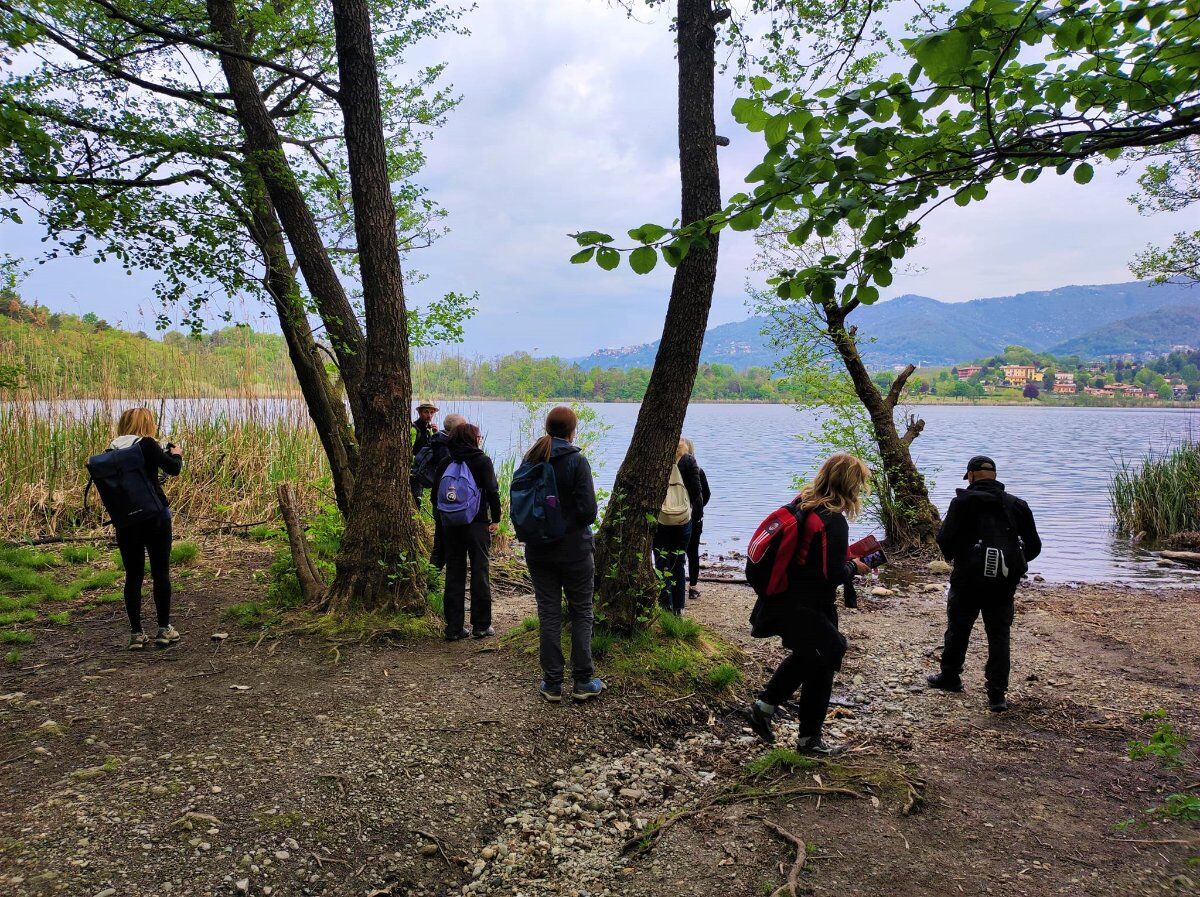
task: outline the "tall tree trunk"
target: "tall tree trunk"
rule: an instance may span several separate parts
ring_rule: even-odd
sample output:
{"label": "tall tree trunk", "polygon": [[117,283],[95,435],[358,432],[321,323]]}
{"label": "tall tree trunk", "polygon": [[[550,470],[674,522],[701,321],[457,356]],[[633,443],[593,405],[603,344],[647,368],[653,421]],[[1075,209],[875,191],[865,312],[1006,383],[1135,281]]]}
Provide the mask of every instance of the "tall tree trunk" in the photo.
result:
{"label": "tall tree trunk", "polygon": [[914,417],[910,418],[903,436],[897,430],[894,413],[905,383],[914,369],[911,364],[896,378],[885,397],[873,381],[858,351],[855,328],[845,326],[846,310],[826,304],[823,309],[829,328],[829,333],[850,377],[857,396],[868,413],[884,469],[884,475],[890,494],[886,499],[890,504],[883,516],[889,545],[900,550],[925,548],[934,545],[940,521],[939,513],[930,500],[925,479],[913,462],[910,449],[911,443],[924,430],[924,421]]}
{"label": "tall tree trunk", "polygon": [[331,472],[336,501],[343,516],[348,514],[358,456],[357,447],[344,404],[331,383],[318,347],[312,335],[301,294],[287,254],[282,231],[256,167],[246,165],[246,203],[251,215],[251,235],[263,256],[266,270],[265,285],[274,302],[279,322],[307,409],[324,448]]}
{"label": "tall tree trunk", "polygon": [[330,610],[391,608],[423,613],[425,587],[424,558],[427,545],[409,485],[411,461],[411,382],[409,342],[402,270],[398,253],[395,209],[388,172],[387,154],[382,125],[378,77],[368,5],[364,0],[334,0],[333,8],[340,81],[339,100],[343,114],[366,322],[366,368],[361,387],[361,410],[355,414],[362,452],[356,485],[337,563],[337,574],[326,599]]}
{"label": "tall tree trunk", "polygon": [[[356,424],[361,410],[358,393],[365,371],[362,330],[328,253],[313,214],[286,158],[281,140],[256,80],[254,65],[242,56],[221,54],[220,61],[245,138],[249,160],[259,171],[309,291],[315,301],[335,353]],[[210,23],[223,44],[243,55],[250,51],[241,29],[233,0],[206,0]]]}
{"label": "tall tree trunk", "polygon": [[[715,285],[718,251],[716,234],[695,243],[676,267],[661,341],[630,444],[615,481],[597,545],[598,604],[609,627],[628,633],[641,625],[658,594],[652,563],[653,519],[663,500],[695,379]],[[716,18],[711,0],[677,0],[678,67],[678,132],[683,224],[689,224],[721,211],[721,201],[714,108]]]}

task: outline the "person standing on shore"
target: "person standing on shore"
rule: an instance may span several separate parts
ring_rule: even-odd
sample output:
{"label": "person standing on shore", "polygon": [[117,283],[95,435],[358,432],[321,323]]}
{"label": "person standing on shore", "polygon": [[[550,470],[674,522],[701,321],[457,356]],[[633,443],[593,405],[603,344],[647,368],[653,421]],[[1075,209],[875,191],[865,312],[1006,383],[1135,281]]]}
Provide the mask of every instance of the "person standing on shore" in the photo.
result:
{"label": "person standing on shore", "polygon": [[947,601],[947,621],[940,673],[927,678],[929,687],[957,693],[963,690],[961,675],[974,622],[982,613],[988,644],[988,658],[984,669],[989,708],[996,713],[1006,711],[1010,668],[1010,632],[1014,617],[1014,599],[1017,585],[1028,569],[1028,562],[1039,556],[1042,547],[1032,512],[1026,502],[1006,491],[1004,484],[998,480],[995,461],[983,455],[970,458],[964,478],[970,485],[958,490],[947,511],[936,540],[946,560],[953,564]]}
{"label": "person standing on shore", "polygon": [[[439,431],[433,416],[440,410],[432,402],[423,402],[417,406],[417,419],[412,422],[412,441],[413,463],[414,468],[418,466],[418,459],[423,449],[428,446]],[[416,504],[420,506],[423,492],[427,487],[415,470],[410,476],[410,485]]]}
{"label": "person standing on shore", "polygon": [[[471,637],[478,639],[493,636],[489,554],[492,535],[496,532],[501,513],[500,495],[493,462],[480,448],[481,432],[474,425],[463,423],[457,426],[449,443],[448,455],[438,468],[435,511],[440,521],[446,571],[443,604],[446,641],[454,641]],[[464,626],[468,560],[470,569],[470,630]]]}
{"label": "person standing on shore", "polygon": [[767,742],[774,742],[771,724],[777,708],[800,689],[798,752],[833,756],[844,749],[822,741],[822,731],[836,673],[840,668],[848,643],[839,630],[835,599],[838,585],[846,586],[845,595],[850,596],[853,576],[870,574],[870,568],[860,560],[849,558],[848,519],[858,515],[862,492],[871,475],[865,463],[855,456],[842,453],[831,456],[788,509],[796,515],[798,531],[788,569],[785,591],[778,594],[760,594],[750,616],[753,638],[779,636],[790,654],[782,661],[747,714],[752,729]]}
{"label": "person standing on shore", "polygon": [[704,511],[711,498],[711,492],[706,474],[698,464],[695,455],[694,443],[691,439],[685,438],[681,440],[686,445],[686,451],[679,461],[680,471],[688,491],[691,504],[691,532],[686,554],[687,560],[689,591],[688,600],[696,600],[699,596],[698,584],[700,571],[699,554],[700,542],[703,530]]}
{"label": "person standing on shore", "polygon": [[562,701],[565,670],[561,642],[564,597],[571,631],[572,698],[580,702],[600,696],[606,685],[595,675],[592,648],[594,614],[593,597],[595,580],[594,549],[591,527],[599,513],[590,463],[574,443],[578,421],[576,413],[568,406],[557,406],[547,414],[544,434],[528,451],[513,479],[510,505],[514,527],[525,548],[525,555],[535,595],[539,624],[539,659],[543,674],[538,690],[544,700],[555,703]]}
{"label": "person standing on shore", "polygon": [[[463,414],[451,413],[445,417],[442,430],[434,434],[426,444],[427,452],[414,456],[413,474],[414,494],[420,504],[420,495],[415,486],[419,485],[420,489],[431,488],[435,485],[438,471],[442,469],[450,456],[450,441],[457,427],[467,422]],[[434,537],[430,561],[439,571],[445,567],[443,536],[440,518],[435,509],[433,514],[434,524]]]}
{"label": "person standing on shore", "polygon": [[[692,504],[691,493],[684,478],[680,463],[686,452],[686,443],[681,439],[677,445],[676,460],[670,472],[666,494],[658,515],[653,544],[655,565],[663,579],[659,602],[663,608],[677,615],[682,615],[686,601],[685,559],[691,536],[692,516]],[[693,467],[694,488],[699,492],[699,482],[695,467]]]}

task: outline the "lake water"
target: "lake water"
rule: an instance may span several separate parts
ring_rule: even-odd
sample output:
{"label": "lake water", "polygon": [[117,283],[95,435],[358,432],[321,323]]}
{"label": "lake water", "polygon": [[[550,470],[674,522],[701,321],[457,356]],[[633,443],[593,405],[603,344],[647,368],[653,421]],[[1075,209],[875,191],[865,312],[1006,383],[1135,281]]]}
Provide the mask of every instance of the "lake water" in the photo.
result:
{"label": "lake water", "polygon": [[[914,444],[915,459],[932,482],[933,499],[943,513],[961,479],[966,460],[978,453],[995,458],[1001,480],[1033,508],[1045,548],[1031,568],[1049,581],[1124,581],[1147,584],[1185,581],[1196,575],[1178,568],[1158,568],[1153,555],[1115,535],[1106,484],[1121,458],[1137,460],[1149,449],[1160,449],[1200,430],[1200,412],[1173,409],[1029,408],[1014,406],[933,405],[917,408],[928,426]],[[705,513],[704,548],[710,554],[742,549],[762,517],[792,497],[793,476],[810,474],[820,460],[810,438],[816,416],[779,405],[692,404],[683,432],[695,442],[697,456],[709,479],[714,496]],[[524,406],[501,402],[463,402],[441,401],[441,415],[458,410],[484,429],[488,452],[498,459],[529,444],[528,415]],[[597,404],[593,406],[610,429],[591,449],[601,487],[610,487],[632,434],[638,407],[632,404]],[[871,531],[869,523],[852,527],[857,534]]]}

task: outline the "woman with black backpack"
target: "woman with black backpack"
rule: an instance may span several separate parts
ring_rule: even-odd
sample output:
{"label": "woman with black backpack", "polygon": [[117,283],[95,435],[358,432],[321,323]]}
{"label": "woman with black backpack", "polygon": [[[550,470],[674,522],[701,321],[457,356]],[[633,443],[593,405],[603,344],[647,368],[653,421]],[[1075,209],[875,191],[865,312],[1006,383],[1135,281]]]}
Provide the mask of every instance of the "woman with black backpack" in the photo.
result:
{"label": "woman with black backpack", "polygon": [[775,740],[770,726],[776,709],[800,689],[798,750],[802,753],[825,755],[840,753],[842,749],[825,744],[821,736],[836,671],[840,669],[847,644],[839,629],[835,602],[837,586],[844,586],[847,605],[853,604],[852,578],[871,571],[862,561],[850,558],[847,517],[854,518],[860,510],[861,494],[870,477],[868,466],[855,456],[841,453],[831,456],[788,509],[796,517],[796,534],[787,563],[786,589],[779,594],[760,594],[750,616],[753,638],[779,636],[790,654],[783,660],[747,714],[753,730],[768,743]]}
{"label": "woman with black backpack", "polygon": [[[481,433],[477,426],[467,423],[456,426],[448,446],[448,454],[438,466],[436,477],[435,510],[441,527],[443,559],[445,563],[444,613],[446,641],[455,641],[471,637],[479,639],[493,636],[489,554],[492,535],[496,532],[501,514],[499,488],[492,460],[480,449]],[[470,563],[470,630],[464,626],[468,558]]]}
{"label": "woman with black backpack", "polygon": [[129,650],[143,650],[150,641],[143,631],[141,616],[142,588],[148,555],[153,585],[153,595],[158,627],[153,643],[159,647],[166,647],[180,640],[180,635],[170,622],[171,583],[170,576],[170,558],[172,542],[172,521],[168,501],[160,485],[166,476],[178,475],[182,467],[182,453],[178,446],[168,443],[165,448],[156,440],[157,428],[153,413],[147,407],[126,409],[119,418],[116,436],[109,449],[115,451],[137,447],[143,457],[145,474],[156,494],[162,509],[146,519],[134,523],[118,524],[114,521],[117,544],[125,571],[124,601],[130,625]]}

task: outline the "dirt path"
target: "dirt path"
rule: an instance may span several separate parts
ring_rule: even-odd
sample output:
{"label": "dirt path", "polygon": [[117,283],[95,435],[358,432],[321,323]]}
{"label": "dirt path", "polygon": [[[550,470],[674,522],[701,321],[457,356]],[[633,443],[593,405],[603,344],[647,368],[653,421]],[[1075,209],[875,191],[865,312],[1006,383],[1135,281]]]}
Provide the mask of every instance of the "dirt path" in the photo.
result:
{"label": "dirt path", "polygon": [[[1200,876],[1187,860],[1200,855],[1200,825],[1165,821],[1144,812],[1200,778],[1150,760],[1129,761],[1125,743],[1153,730],[1141,713],[1163,707],[1178,730],[1200,733],[1200,594],[1036,589],[1021,599],[1014,656],[1014,710],[1001,718],[986,714],[974,652],[964,696],[934,695],[919,688],[941,638],[940,598],[919,581],[842,617],[853,647],[839,681],[834,735],[857,749],[844,767],[769,774],[774,791],[854,776],[857,766],[888,773],[861,799],[840,795],[762,796],[695,815],[668,828],[645,856],[620,855],[621,844],[747,780],[746,765],[766,753],[730,713],[615,691],[593,706],[547,706],[538,699],[529,662],[492,642],[343,648],[337,663],[322,644],[237,633],[222,609],[257,593],[269,555],[251,544],[210,544],[176,604],[184,642],[169,651],[127,654],[119,605],[106,606],[44,635],[0,684],[0,893],[93,895],[324,894],[496,894],[767,895],[781,884],[794,851],[764,825],[768,820],[810,842],[812,856],[800,878],[802,891],[859,894],[1127,894],[1188,892]],[[713,585],[692,608],[698,619],[730,638],[742,640],[751,596],[742,588]],[[509,596],[497,604],[497,628],[511,627],[533,611],[529,596]],[[746,681],[755,686],[774,659],[771,646],[747,643]],[[925,782],[923,810],[907,816],[899,772]]]}

